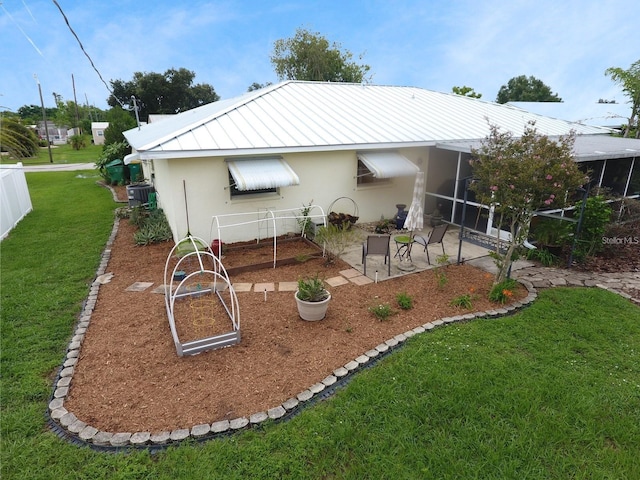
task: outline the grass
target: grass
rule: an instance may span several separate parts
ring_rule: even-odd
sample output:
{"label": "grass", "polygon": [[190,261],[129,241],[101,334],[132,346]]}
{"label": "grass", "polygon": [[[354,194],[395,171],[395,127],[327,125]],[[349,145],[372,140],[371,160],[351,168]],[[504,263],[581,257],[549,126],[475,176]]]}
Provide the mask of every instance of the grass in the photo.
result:
{"label": "grass", "polygon": [[593,478],[640,479],[640,309],[620,297],[598,289],[556,289],[544,291],[532,306],[510,317],[450,325],[410,339],[405,347],[359,375],[333,398],[304,411],[294,419],[203,444],[177,446],[156,454],[136,451],[120,454],[100,453],[64,442],[46,429],[44,418],[54,373],[61,362],[76,319],[112,225],[114,205],[110,193],[94,185],[96,178],[77,177],[77,172],[27,174],[34,209],[0,245],[2,266],[1,383],[1,478],[6,479],[105,479],[388,478],[516,478],[539,479]]}
{"label": "grass", "polygon": [[[62,144],[60,145],[52,146],[51,151],[54,164],[87,163],[95,163],[102,152],[102,146],[90,144],[85,148],[78,150],[74,150],[70,144]],[[45,147],[41,147],[36,157],[27,158],[20,161],[25,165],[39,165],[50,164],[48,149]],[[15,159],[11,159],[4,155],[0,157],[0,163],[5,164],[13,164],[17,163]]]}

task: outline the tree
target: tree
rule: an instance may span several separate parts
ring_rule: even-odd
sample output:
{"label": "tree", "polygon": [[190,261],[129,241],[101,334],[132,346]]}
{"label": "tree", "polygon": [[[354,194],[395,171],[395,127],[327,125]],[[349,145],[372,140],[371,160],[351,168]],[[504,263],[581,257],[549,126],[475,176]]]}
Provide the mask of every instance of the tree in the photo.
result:
{"label": "tree", "polygon": [[[33,105],[25,105],[19,108],[17,112],[21,119],[27,124],[36,124],[40,121],[42,121],[43,115],[41,106],[31,104]],[[56,115],[57,109],[55,108],[45,108],[46,118],[51,119]]]}
{"label": "tree", "polygon": [[266,82],[265,84],[261,84],[256,82],[254,82],[248,87],[247,92],[257,91],[255,90],[257,90],[268,87],[269,86],[273,84],[270,82]]}
{"label": "tree", "polygon": [[576,189],[588,181],[578,167],[572,156],[574,134],[560,138],[557,142],[537,133],[534,123],[529,123],[522,137],[514,138],[511,133],[500,132],[497,126],[491,126],[490,133],[479,149],[473,149],[471,163],[474,180],[470,186],[481,203],[490,206],[494,213],[494,222],[498,231],[506,230],[511,234],[507,250],[503,255],[497,251],[493,254],[499,269],[495,281],[496,285],[506,280],[512,263],[517,257],[529,233],[530,223],[535,211],[543,207],[564,208]]}
{"label": "tree", "polygon": [[482,97],[482,94],[478,93],[476,93],[474,89],[470,87],[466,86],[461,87],[455,86],[453,87],[452,88],[452,92],[455,94],[472,98],[476,98],[478,99]]}
{"label": "tree", "polygon": [[540,80],[532,76],[527,77],[524,75],[510,79],[506,85],[501,86],[496,99],[497,103],[503,104],[512,101],[549,102],[562,102],[562,99],[552,92],[550,87],[546,85]]}
{"label": "tree", "polygon": [[105,147],[113,143],[126,142],[123,132],[132,128],[136,127],[136,120],[132,117],[131,113],[124,110],[121,107],[117,106],[110,109],[107,113],[107,121],[109,122],[109,126],[104,130],[104,145]]}
{"label": "tree", "polygon": [[605,75],[610,76],[614,82],[622,85],[624,93],[630,98],[630,102],[632,106],[631,113],[628,123],[624,129],[623,137],[629,137],[631,129],[635,126],[636,130],[635,134],[635,138],[640,138],[640,129],[638,126],[638,120],[640,117],[640,59],[632,64],[628,70],[624,70],[618,67],[613,67],[609,68],[605,71]]}
{"label": "tree", "polygon": [[162,74],[151,72],[152,73],[135,72],[132,80],[127,82],[120,80],[110,80],[114,92],[108,99],[108,104],[113,107],[118,105],[133,110],[134,106],[132,96],[135,96],[140,118],[147,119],[149,114],[176,114],[209,103],[217,101],[220,97],[216,93],[212,86],[208,84],[193,84],[195,73],[183,68],[177,69],[169,69]]}
{"label": "tree", "polygon": [[[292,38],[276,40],[270,60],[280,80],[288,79],[293,80],[343,82],[361,83],[371,81],[367,75],[370,69],[369,65],[356,63],[351,60],[353,56],[348,50],[341,51],[341,45],[337,43],[330,44],[326,38],[317,33],[313,33],[300,27]],[[359,55],[358,60],[362,60],[363,55]]]}
{"label": "tree", "polygon": [[32,157],[36,155],[39,147],[38,143],[38,139],[35,133],[30,129],[23,125],[13,118],[7,118],[0,114],[0,150],[8,152],[9,156],[17,160],[24,158]]}

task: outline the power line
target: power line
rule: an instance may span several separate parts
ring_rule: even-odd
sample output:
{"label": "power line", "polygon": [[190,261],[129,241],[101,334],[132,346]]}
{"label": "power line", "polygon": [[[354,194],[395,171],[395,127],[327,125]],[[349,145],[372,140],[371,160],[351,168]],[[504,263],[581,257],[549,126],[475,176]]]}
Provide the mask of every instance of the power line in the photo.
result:
{"label": "power line", "polygon": [[120,105],[123,109],[127,109],[123,103],[117,98],[95,65],[92,59],[85,49],[81,41],[76,33],[71,26],[69,21],[66,15],[56,0],[53,0],[53,2],[57,7],[62,15],[69,29],[76,39],[82,51],[88,59],[91,65],[99,77],[102,82],[110,93]]}

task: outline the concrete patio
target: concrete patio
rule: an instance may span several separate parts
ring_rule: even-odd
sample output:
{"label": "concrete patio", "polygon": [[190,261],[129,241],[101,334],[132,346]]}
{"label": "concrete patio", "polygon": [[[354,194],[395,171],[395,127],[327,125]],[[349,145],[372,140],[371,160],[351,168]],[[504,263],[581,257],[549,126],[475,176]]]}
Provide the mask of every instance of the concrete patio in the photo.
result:
{"label": "concrete patio", "polygon": [[[414,243],[411,250],[411,263],[400,259],[397,253],[399,248],[394,239],[399,236],[406,236],[410,233],[406,230],[391,232],[390,239],[391,267],[389,276],[387,266],[382,255],[371,255],[367,257],[367,276],[371,279],[380,281],[437,267],[437,260],[442,254],[442,246],[438,244],[433,244],[429,246],[430,265],[427,259],[427,255],[422,244]],[[355,225],[354,227],[358,234],[358,240],[349,246],[341,256],[344,261],[357,271],[364,273],[364,266],[362,262],[362,246],[367,236],[372,234]],[[459,228],[451,225],[445,235],[443,242],[445,252],[448,256],[448,263],[456,263],[458,258],[459,240]],[[462,241],[461,254],[461,261],[468,262],[484,258],[494,262],[488,256],[489,252],[486,248]],[[427,239],[432,227],[425,227],[420,231],[416,231],[414,235],[419,235]]]}

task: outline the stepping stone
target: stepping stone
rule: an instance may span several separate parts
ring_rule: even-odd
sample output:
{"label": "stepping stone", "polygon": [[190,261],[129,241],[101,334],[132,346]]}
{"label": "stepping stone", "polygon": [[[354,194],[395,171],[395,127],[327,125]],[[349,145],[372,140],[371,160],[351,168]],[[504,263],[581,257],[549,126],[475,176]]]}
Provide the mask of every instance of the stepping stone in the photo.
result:
{"label": "stepping stone", "polygon": [[235,292],[250,292],[252,288],[252,283],[234,283],[233,286]]}
{"label": "stepping stone", "polygon": [[373,283],[373,280],[363,275],[360,275],[349,279],[351,282],[355,284],[360,286],[368,284]]}
{"label": "stepping stone", "polygon": [[128,291],[137,292],[141,292],[153,285],[153,282],[135,282],[135,283],[131,285],[124,290]]}
{"label": "stepping stone", "polygon": [[352,268],[352,269],[345,270],[338,272],[344,277],[349,279],[362,275],[362,273],[357,270]]}
{"label": "stepping stone", "polygon": [[111,273],[106,273],[97,277],[95,281],[101,284],[105,284],[110,282],[114,275],[114,274],[110,272]]}
{"label": "stepping stone", "polygon": [[298,286],[297,282],[279,282],[278,291],[284,292],[285,291],[296,291]]}
{"label": "stepping stone", "polygon": [[269,292],[275,291],[275,287],[274,283],[255,283],[253,291],[256,292],[264,292],[265,290]]}
{"label": "stepping stone", "polygon": [[160,294],[165,295],[166,292],[168,288],[166,285],[161,285],[152,290],[152,293],[156,294]]}
{"label": "stepping stone", "polygon": [[338,277],[333,277],[326,280],[326,283],[333,287],[336,287],[342,285],[348,284],[350,282],[345,277],[341,276],[336,276]]}

